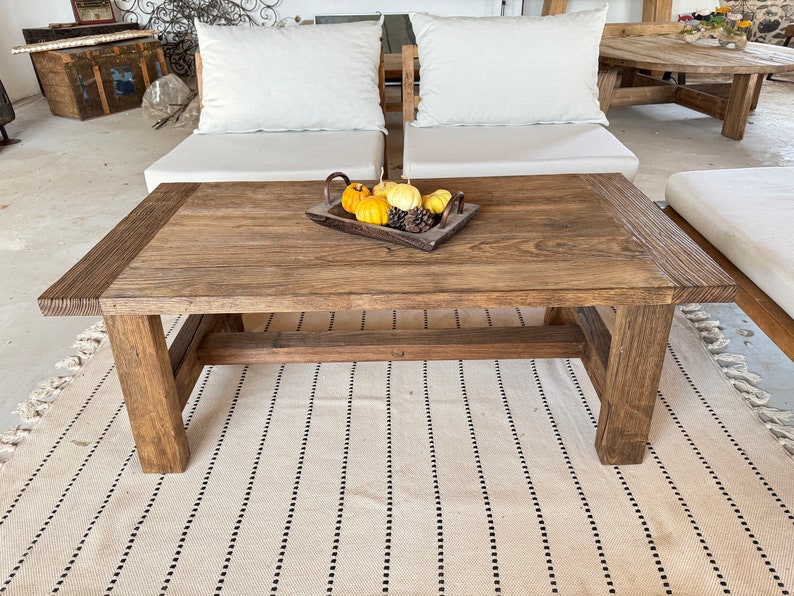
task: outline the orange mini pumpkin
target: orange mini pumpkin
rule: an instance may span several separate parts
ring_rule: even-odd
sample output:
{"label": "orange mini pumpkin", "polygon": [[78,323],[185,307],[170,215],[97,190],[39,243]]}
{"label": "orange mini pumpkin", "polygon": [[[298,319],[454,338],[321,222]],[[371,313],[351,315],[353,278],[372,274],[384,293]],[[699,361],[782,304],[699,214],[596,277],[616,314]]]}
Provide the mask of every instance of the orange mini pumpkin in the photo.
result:
{"label": "orange mini pumpkin", "polygon": [[383,196],[369,196],[360,201],[355,213],[356,219],[361,222],[377,225],[386,225],[388,222],[388,212],[390,205]]}
{"label": "orange mini pumpkin", "polygon": [[370,196],[371,196],[371,191],[360,182],[353,182],[347,186],[343,192],[341,202],[343,209],[348,212],[355,214],[357,207],[361,200]]}

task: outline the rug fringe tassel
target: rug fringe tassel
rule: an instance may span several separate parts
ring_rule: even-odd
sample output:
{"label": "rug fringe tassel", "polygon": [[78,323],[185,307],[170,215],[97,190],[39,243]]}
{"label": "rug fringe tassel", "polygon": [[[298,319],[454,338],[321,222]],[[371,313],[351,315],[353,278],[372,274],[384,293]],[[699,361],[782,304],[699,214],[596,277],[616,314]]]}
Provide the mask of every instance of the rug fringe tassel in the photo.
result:
{"label": "rug fringe tassel", "polygon": [[76,349],[77,353],[62,360],[55,364],[56,368],[64,368],[74,371],[79,370],[96,351],[106,335],[104,321],[100,321],[77,336],[71,347]]}
{"label": "rug fringe tassel", "polygon": [[794,427],[784,424],[792,418],[792,412],[767,406],[771,395],[756,385],[762,381],[761,376],[750,371],[744,355],[724,352],[724,348],[730,343],[730,338],[725,338],[718,321],[711,319],[710,314],[704,311],[699,303],[679,305],[679,310],[691,324],[701,337],[725,376],[736,390],[753,409],[759,419],[790,455],[794,458]]}
{"label": "rug fringe tassel", "polygon": [[[29,435],[32,429],[36,425],[58,396],[72,380],[74,375],[53,377],[39,382],[26,401],[18,404],[15,412],[24,423],[0,434],[0,466],[4,465],[25,437]],[[77,350],[77,353],[66,358],[56,364],[55,368],[66,368],[75,372],[80,370],[97,350],[106,336],[104,321],[100,320],[78,335],[71,347]]]}

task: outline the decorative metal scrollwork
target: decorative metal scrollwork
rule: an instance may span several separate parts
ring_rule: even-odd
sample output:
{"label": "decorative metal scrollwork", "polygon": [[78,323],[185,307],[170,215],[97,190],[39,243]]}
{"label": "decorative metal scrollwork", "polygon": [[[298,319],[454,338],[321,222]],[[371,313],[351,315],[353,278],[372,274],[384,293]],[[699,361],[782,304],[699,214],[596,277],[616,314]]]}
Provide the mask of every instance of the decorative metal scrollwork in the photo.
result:
{"label": "decorative metal scrollwork", "polygon": [[270,26],[278,24],[278,16],[276,9],[282,0],[114,0],[123,22],[140,23],[144,29],[151,29],[160,32],[159,38],[162,43],[165,56],[173,73],[182,76],[192,75],[195,71],[194,55],[196,48],[195,18],[206,24]]}

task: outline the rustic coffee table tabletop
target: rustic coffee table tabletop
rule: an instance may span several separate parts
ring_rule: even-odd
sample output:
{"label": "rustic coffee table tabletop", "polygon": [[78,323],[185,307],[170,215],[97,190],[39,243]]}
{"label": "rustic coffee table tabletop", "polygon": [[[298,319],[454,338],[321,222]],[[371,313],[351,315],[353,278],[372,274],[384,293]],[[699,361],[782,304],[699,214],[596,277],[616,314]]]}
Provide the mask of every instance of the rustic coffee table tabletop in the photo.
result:
{"label": "rustic coffee table tabletop", "polygon": [[[733,301],[735,283],[643,194],[619,174],[414,180],[424,192],[441,187],[461,191],[481,209],[466,227],[432,253],[320,227],[305,216],[305,210],[321,202],[323,182],[162,184],[38,300],[44,315],[103,315],[144,472],[183,472],[190,456],[181,412],[204,365],[277,362],[581,357],[601,401],[595,451],[604,465],[642,462],[675,304]],[[255,333],[243,331],[242,313],[439,308],[546,307],[545,325],[536,327],[303,333]],[[189,314],[169,350],[166,344],[160,315]],[[594,307],[602,305],[616,306],[616,317],[611,333]]]}
{"label": "rustic coffee table tabletop", "polygon": [[[750,110],[756,108],[763,80],[767,74],[794,71],[794,48],[749,42],[745,49],[731,49],[720,46],[716,40],[702,40],[689,44],[676,36],[636,36],[602,38],[599,58],[604,72],[599,81],[599,97],[602,110],[606,113],[611,106],[665,103],[675,103],[723,120],[722,135],[738,140],[743,138]],[[694,73],[731,76],[731,82],[691,84],[639,73],[640,69],[653,72]],[[620,85],[615,87],[617,73],[623,71]]]}

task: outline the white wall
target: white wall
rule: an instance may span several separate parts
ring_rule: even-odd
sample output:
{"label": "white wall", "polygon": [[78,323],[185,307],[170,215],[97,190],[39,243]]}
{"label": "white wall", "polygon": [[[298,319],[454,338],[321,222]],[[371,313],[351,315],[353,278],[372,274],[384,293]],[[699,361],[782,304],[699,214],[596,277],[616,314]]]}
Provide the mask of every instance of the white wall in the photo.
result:
{"label": "white wall", "polygon": [[[501,14],[502,0],[336,0],[332,5],[314,0],[283,0],[278,12],[282,18],[297,15],[304,19],[311,19],[316,14],[370,13],[377,11],[388,13],[403,13],[413,11],[444,15],[488,16]],[[568,11],[597,8],[605,4],[609,5],[607,20],[611,22],[630,22],[642,20],[642,2],[638,0],[568,0]],[[505,15],[520,15],[523,4],[525,15],[540,15],[544,0],[505,0]],[[673,15],[705,8],[711,8],[720,0],[673,0]]]}
{"label": "white wall", "polygon": [[0,77],[12,102],[18,99],[39,93],[39,88],[29,55],[23,54],[11,55],[11,50],[14,46],[25,45],[21,30],[25,28],[46,26],[51,23],[74,21],[71,5],[67,0],[0,0]]}
{"label": "white wall", "polygon": [[[72,22],[74,18],[68,0],[0,0],[0,77],[12,101],[40,93],[29,55],[23,54],[11,55],[12,47],[24,44],[21,28],[39,27],[58,22]],[[370,13],[376,10],[386,13],[403,13],[411,11],[420,11],[443,15],[463,15],[480,16],[499,15],[501,11],[501,0],[337,0],[332,3],[315,0],[283,0],[277,11],[280,18],[299,16],[303,19],[312,19],[315,14],[344,13]],[[640,21],[642,16],[642,3],[637,0],[609,0],[608,22]],[[693,11],[702,8],[711,8],[714,0],[673,0],[673,14]],[[603,5],[606,0],[568,0],[568,10],[585,10]],[[540,15],[542,0],[524,0],[525,15]],[[520,15],[522,4],[521,0],[505,0],[505,15]]]}

